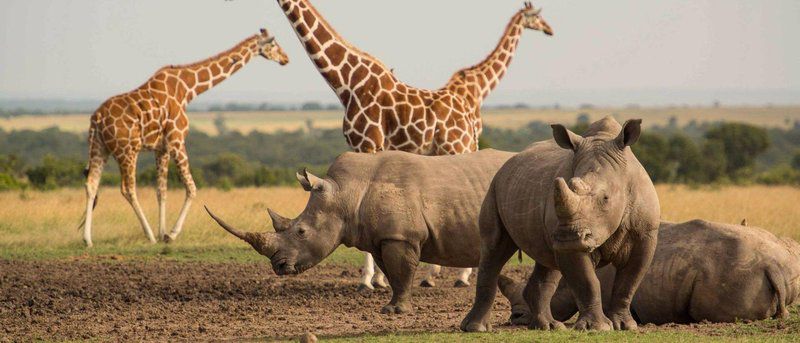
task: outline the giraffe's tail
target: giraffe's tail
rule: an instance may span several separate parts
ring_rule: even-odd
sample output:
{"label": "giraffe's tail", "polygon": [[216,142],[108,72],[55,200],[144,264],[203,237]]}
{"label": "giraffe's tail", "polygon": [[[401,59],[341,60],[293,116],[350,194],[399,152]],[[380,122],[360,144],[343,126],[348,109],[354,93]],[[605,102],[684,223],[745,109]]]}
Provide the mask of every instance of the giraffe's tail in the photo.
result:
{"label": "giraffe's tail", "polygon": [[[92,144],[97,144],[96,137],[96,130],[94,125],[90,125],[89,131],[89,135],[88,139],[90,152],[93,151]],[[91,161],[86,163],[87,164],[83,171],[83,176],[88,182],[88,177],[90,173],[90,165]],[[86,222],[86,213],[85,211],[81,218],[79,225],[76,227],[79,232],[84,226]],[[99,194],[95,194],[93,202],[92,209],[95,209],[98,203]]]}

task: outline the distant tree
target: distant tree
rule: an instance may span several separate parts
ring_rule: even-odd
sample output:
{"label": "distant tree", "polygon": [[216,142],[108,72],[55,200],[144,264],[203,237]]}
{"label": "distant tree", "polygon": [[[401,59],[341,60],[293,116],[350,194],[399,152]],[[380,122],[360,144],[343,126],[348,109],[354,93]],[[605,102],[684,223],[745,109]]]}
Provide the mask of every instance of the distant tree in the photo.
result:
{"label": "distant tree", "polygon": [[792,156],[791,166],[795,169],[800,171],[800,150],[796,151],[793,157]]}
{"label": "distant tree", "polygon": [[705,182],[714,182],[722,180],[727,175],[726,171],[727,161],[725,146],[720,140],[706,140],[703,145],[702,152],[703,157],[702,170]]}
{"label": "distant tree", "polygon": [[726,170],[729,175],[733,175],[738,171],[744,168],[749,168],[753,166],[757,156],[768,148],[770,144],[768,135],[766,130],[752,125],[740,123],[724,123],[706,132],[705,137],[709,140],[719,141],[723,146],[726,159]]}
{"label": "distant tree", "polygon": [[637,143],[632,146],[633,151],[653,181],[659,183],[670,181],[671,173],[667,157],[669,152],[669,147],[666,140],[663,136],[656,134],[651,134],[643,133]]}
{"label": "distant tree", "polygon": [[578,125],[585,124],[587,125],[590,124],[590,117],[588,113],[582,112],[577,115],[576,121]]}
{"label": "distant tree", "polygon": [[306,102],[301,105],[301,110],[306,111],[316,111],[323,110],[324,108],[321,103],[317,102]]}
{"label": "distant tree", "polygon": [[215,117],[213,122],[216,129],[219,135],[222,136],[226,135],[229,131],[224,115],[222,113],[218,113]]}
{"label": "distant tree", "polygon": [[671,161],[674,168],[673,173],[673,178],[669,181],[675,181],[687,183],[707,181],[707,176],[703,170],[703,158],[701,153],[696,144],[691,139],[684,135],[680,134],[676,134],[669,138],[669,144],[668,160]]}

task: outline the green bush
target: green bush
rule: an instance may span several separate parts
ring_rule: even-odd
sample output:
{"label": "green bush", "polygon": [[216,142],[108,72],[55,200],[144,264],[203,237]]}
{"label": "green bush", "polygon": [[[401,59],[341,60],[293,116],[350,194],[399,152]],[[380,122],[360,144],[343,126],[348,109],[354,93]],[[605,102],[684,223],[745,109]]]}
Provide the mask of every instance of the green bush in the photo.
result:
{"label": "green bush", "polygon": [[756,182],[764,184],[773,185],[787,184],[794,185],[800,185],[800,170],[788,165],[780,165],[761,174],[756,178]]}
{"label": "green bush", "polygon": [[0,172],[0,191],[15,190],[23,188],[24,184],[11,174],[3,172]]}
{"label": "green bush", "polygon": [[83,177],[84,164],[76,160],[67,158],[58,158],[48,155],[45,156],[40,165],[29,169],[25,172],[29,181],[34,188],[47,190],[54,189],[61,187],[76,187],[84,184],[84,175]]}

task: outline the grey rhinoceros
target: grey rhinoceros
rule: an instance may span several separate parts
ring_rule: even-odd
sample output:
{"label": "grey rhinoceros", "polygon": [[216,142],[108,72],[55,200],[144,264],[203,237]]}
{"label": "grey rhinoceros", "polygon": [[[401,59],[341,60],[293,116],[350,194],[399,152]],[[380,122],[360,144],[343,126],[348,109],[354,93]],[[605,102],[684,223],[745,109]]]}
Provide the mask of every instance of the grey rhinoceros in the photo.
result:
{"label": "grey rhinoceros", "polygon": [[[769,318],[785,318],[788,314],[787,308],[797,301],[800,294],[800,244],[788,238],[782,238],[760,228],[715,223],[702,220],[693,220],[678,224],[662,222],[659,232],[659,242],[651,266],[633,299],[632,312],[638,323],[647,324],[714,322],[734,322],[738,320],[759,320]],[[498,283],[502,293],[512,304],[511,323],[517,325],[529,324],[530,312],[523,296],[525,285],[502,275]],[[554,318],[564,321],[572,317],[577,310],[575,302],[565,285],[561,282],[550,304]],[[603,304],[607,307],[611,294],[610,290],[616,271],[611,265],[597,270],[603,293]]]}
{"label": "grey rhinoceros", "polygon": [[[651,260],[656,246],[660,212],[658,198],[650,178],[629,147],[636,142],[641,132],[641,120],[629,120],[622,126],[610,116],[591,124],[582,137],[559,125],[552,125],[554,139],[533,144],[509,160],[497,173],[488,192],[480,213],[481,254],[475,299],[471,310],[460,325],[463,331],[485,331],[490,329],[489,314],[495,297],[499,273],[506,262],[519,248],[537,262],[531,277],[532,288],[528,298],[533,313],[530,328],[553,329],[564,327],[562,323],[554,319],[550,310],[550,300],[562,275],[577,301],[580,313],[574,328],[603,330],[637,328],[636,323],[630,313],[630,302]],[[595,273],[595,268],[610,263],[620,268],[614,282],[608,319],[604,313],[601,304],[600,284]]]}
{"label": "grey rhinoceros", "polygon": [[479,259],[479,245],[478,216],[481,204],[494,174],[514,154],[490,149],[474,153],[452,156],[424,156],[396,151],[388,151],[375,154],[345,153],[339,156],[328,170],[326,178],[319,178],[305,171],[297,175],[299,182],[311,195],[304,211],[295,219],[284,218],[270,209],[269,214],[276,232],[253,233],[239,231],[209,212],[212,217],[226,230],[251,244],[258,252],[271,260],[273,270],[279,275],[300,273],[317,264],[342,244],[373,254],[379,267],[385,272],[393,292],[392,300],[380,311],[384,313],[403,313],[411,310],[410,291],[415,271],[420,261],[446,266],[463,268],[477,266]]}

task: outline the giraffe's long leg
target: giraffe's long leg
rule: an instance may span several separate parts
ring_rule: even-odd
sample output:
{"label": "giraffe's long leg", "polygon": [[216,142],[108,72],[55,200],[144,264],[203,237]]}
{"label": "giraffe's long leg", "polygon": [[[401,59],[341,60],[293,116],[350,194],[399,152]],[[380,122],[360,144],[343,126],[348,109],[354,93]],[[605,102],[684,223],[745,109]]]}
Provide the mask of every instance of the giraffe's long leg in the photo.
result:
{"label": "giraffe's long leg", "polygon": [[136,164],[138,152],[135,152],[126,158],[117,158],[119,163],[122,182],[121,187],[121,192],[131,205],[139,220],[145,234],[151,243],[156,243],[156,240],[144,213],[138,201],[136,190]]}
{"label": "giraffe's long leg", "polygon": [[170,157],[169,153],[165,151],[156,151],[157,177],[157,197],[159,208],[159,223],[158,230],[160,238],[164,239],[167,233],[166,224],[166,206],[168,169],[169,165]]}
{"label": "giraffe's long leg", "polygon": [[428,272],[420,283],[420,286],[425,287],[435,287],[435,278],[440,274],[441,270],[441,266],[433,264],[428,264]]}
{"label": "giraffe's long leg", "polygon": [[469,280],[469,278],[472,272],[472,268],[459,268],[458,271],[458,277],[454,285],[456,287],[466,287],[470,285]]}
{"label": "giraffe's long leg", "polygon": [[362,275],[361,282],[358,289],[368,289],[372,290],[375,287],[384,288],[388,287],[384,273],[382,272],[380,268],[376,268],[374,259],[371,253],[365,253],[365,263],[362,269]]}
{"label": "giraffe's long leg", "polygon": [[102,172],[107,159],[107,155],[101,147],[97,146],[96,142],[90,142],[90,158],[87,170],[85,188],[87,197],[86,210],[84,219],[83,234],[83,239],[87,247],[93,247],[91,235],[93,212],[99,187]]}
{"label": "giraffe's long leg", "polygon": [[164,240],[168,242],[177,238],[181,231],[193,199],[196,195],[196,186],[190,171],[188,156],[184,145],[181,145],[179,149],[177,149],[172,153],[180,174],[181,179],[186,189],[186,197],[175,225],[172,230]]}

